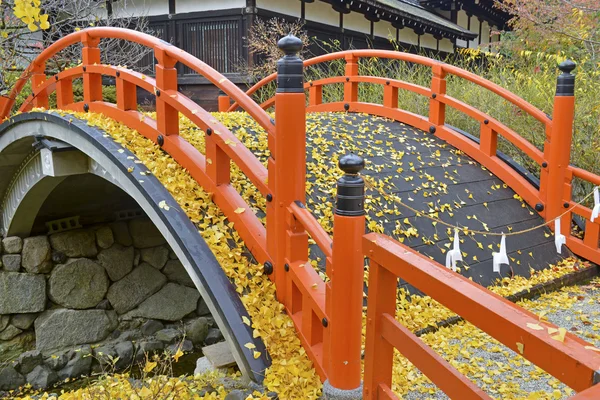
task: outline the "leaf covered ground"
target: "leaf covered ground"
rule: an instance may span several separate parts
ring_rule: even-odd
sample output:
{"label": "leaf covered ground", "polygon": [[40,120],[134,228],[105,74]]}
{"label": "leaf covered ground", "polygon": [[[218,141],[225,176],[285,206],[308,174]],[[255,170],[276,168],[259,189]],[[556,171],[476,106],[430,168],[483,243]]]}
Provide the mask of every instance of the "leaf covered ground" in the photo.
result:
{"label": "leaf covered ground", "polygon": [[[234,283],[251,317],[250,323],[256,337],[262,337],[272,360],[272,366],[267,370],[264,383],[266,390],[278,392],[281,399],[317,399],[321,393],[321,383],[296,334],[292,322],[275,298],[275,288],[272,282],[262,274],[262,268],[248,258],[242,241],[232,226],[211,200],[210,194],[201,189],[186,171],[156,145],[133,130],[101,115],[90,113],[71,113],[75,117],[103,130],[141,161],[146,168],[160,180],[183,210],[196,225],[228,276]],[[518,378],[508,382],[489,372],[489,366],[479,364],[467,346],[478,348],[494,341],[468,323],[460,323],[454,326],[423,336],[424,340],[471,378],[484,385],[492,396],[500,398],[525,398],[531,394],[520,386],[525,380]],[[331,232],[335,181],[339,176],[336,157],[324,160],[316,149],[309,158],[308,172],[317,178],[307,188],[308,206],[327,231]],[[396,318],[414,332],[454,315],[429,297],[409,297],[405,291],[399,291]],[[394,392],[409,398],[438,397],[431,383],[401,356],[397,354],[394,369]],[[235,128],[235,135],[264,162],[268,154],[266,135],[246,114],[240,113],[214,114],[226,127]],[[574,271],[576,260],[568,259],[529,277],[504,277],[491,289],[504,296],[526,290],[539,283],[547,282]],[[236,167],[232,167],[232,182],[258,215],[263,215],[264,201],[258,192]],[[330,143],[314,133],[319,129],[319,120],[323,115],[309,115],[308,141],[312,141],[315,149],[330,146],[347,146],[348,140]],[[183,117],[180,119],[181,135],[199,150],[204,152],[204,134]],[[499,353],[507,358],[498,369],[509,374],[518,370],[516,363],[527,364],[520,355],[508,353],[500,348]],[[143,398],[116,375],[114,386],[122,398]],[[383,215],[396,213],[393,205],[382,205],[371,192],[367,206]],[[419,195],[425,190],[435,200],[435,193],[443,193],[445,183],[430,181],[419,185]],[[181,398],[217,398],[225,396],[225,391],[211,393],[189,392]],[[552,391],[545,387],[541,389],[550,399],[558,389],[561,398],[568,394],[568,390],[551,384]],[[89,398],[84,391],[63,393],[60,398]],[[378,231],[381,220],[371,219],[368,227],[373,231]],[[194,377],[172,384],[194,386]],[[550,377],[539,372],[538,376],[531,375],[531,379],[550,381]],[[569,306],[567,301],[549,300],[552,304]],[[313,254],[313,265],[318,268],[318,254]],[[591,299],[598,302],[597,292],[594,287]],[[379,167],[373,163],[367,167],[367,172]],[[339,148],[342,154],[351,149]],[[525,307],[535,307],[529,303],[524,302]],[[377,152],[377,147],[371,146],[372,152]],[[406,233],[399,232],[399,236],[406,237]],[[375,184],[386,186],[384,181]],[[154,398],[146,392],[146,398]],[[452,212],[438,209],[437,212]]]}

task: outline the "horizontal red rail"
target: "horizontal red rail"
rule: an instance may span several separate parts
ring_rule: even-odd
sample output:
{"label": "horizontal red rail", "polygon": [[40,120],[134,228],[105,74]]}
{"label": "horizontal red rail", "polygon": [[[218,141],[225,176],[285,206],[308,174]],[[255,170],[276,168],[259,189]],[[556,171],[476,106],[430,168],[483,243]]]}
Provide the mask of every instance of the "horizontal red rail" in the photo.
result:
{"label": "horizontal red rail", "polygon": [[[363,246],[365,253],[373,262],[427,294],[508,347],[517,352],[567,385],[577,391],[582,391],[594,385],[596,373],[600,364],[600,354],[585,348],[591,345],[573,334],[567,333],[563,342],[553,339],[547,330],[556,326],[540,320],[538,316],[515,305],[456,273],[447,269],[384,235],[372,233],[364,236]],[[369,302],[375,301],[377,294],[370,291]],[[545,328],[540,331],[530,328],[533,324]]]}

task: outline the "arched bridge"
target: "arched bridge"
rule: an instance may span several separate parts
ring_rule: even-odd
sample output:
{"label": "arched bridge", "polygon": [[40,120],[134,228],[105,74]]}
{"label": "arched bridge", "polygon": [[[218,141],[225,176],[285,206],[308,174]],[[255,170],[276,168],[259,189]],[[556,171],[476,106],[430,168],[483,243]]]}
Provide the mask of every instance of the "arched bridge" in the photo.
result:
{"label": "arched bridge", "polygon": [[[112,28],[91,28],[68,35],[43,51],[29,66],[8,97],[1,99],[0,151],[3,234],[27,235],[44,200],[64,178],[92,173],[116,185],[132,197],[159,228],[184,265],[224,332],[242,373],[260,382],[272,361],[281,367],[282,349],[263,345],[269,341],[259,319],[283,308],[292,321],[301,344],[325,386],[326,394],[341,393],[349,398],[395,398],[391,390],[392,348],[396,347],[452,398],[489,398],[484,393],[395,320],[397,283],[427,294],[550,373],[588,399],[598,395],[600,355],[586,349],[586,342],[567,332],[564,342],[526,326],[539,323],[538,318],[484,289],[499,277],[528,274],[571,254],[598,263],[600,225],[592,219],[592,209],[571,198],[571,183],[576,178],[600,186],[600,177],[569,164],[574,105],[572,63],[562,63],[552,117],[507,90],[462,69],[420,56],[397,52],[366,50],[340,52],[302,61],[296,56],[302,44],[290,35],[279,42],[285,55],[278,63],[279,73],[265,78],[246,93],[199,59],[165,42],[138,32]],[[500,121],[446,93],[446,79],[449,74],[493,92],[539,122],[545,127],[546,141],[541,150]],[[127,40],[152,48],[156,60],[155,77],[146,76],[124,67],[101,64],[100,40],[107,38]],[[224,94],[218,100],[223,114],[212,115],[178,91],[176,63],[182,63],[217,86]],[[360,60],[375,58],[422,65],[432,69],[430,88],[391,78],[360,75]],[[82,64],[47,77],[45,64],[65,47],[82,44]],[[418,115],[398,108],[398,91],[410,91],[429,99],[429,115]],[[334,61],[344,63],[344,75],[304,82],[304,69]],[[537,177],[497,150],[500,137],[519,149],[540,171]],[[462,132],[446,124],[446,108],[451,108],[479,122],[479,132]],[[155,94],[156,113],[144,113],[138,110],[137,90]],[[383,100],[378,104],[361,101],[360,85],[380,86]],[[368,277],[364,374],[361,359],[365,271]],[[112,77],[116,86],[116,105],[103,100],[103,77]],[[251,96],[276,81],[276,95],[260,105]],[[217,253],[214,248],[237,238],[244,244],[243,252]],[[228,222],[217,226],[213,215],[203,206],[211,200]],[[29,82],[32,90],[15,115],[15,101]],[[324,94],[331,86],[341,88],[341,98],[327,102]],[[72,85],[81,79],[84,98],[76,102]],[[164,172],[152,167],[157,156],[171,164]],[[129,129],[129,135],[114,135],[117,129]]]}

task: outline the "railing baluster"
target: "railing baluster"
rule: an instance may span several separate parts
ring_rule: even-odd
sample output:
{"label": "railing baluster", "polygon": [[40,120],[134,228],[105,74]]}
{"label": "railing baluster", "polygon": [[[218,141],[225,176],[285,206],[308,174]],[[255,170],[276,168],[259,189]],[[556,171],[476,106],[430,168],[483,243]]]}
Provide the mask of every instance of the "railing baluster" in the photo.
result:
{"label": "railing baluster", "polygon": [[398,108],[398,88],[390,85],[388,81],[384,87],[383,105],[386,107],[391,108]]}
{"label": "railing baluster", "polygon": [[89,106],[91,102],[98,101],[102,101],[103,97],[102,90],[102,76],[99,74],[87,71],[87,66],[94,65],[99,65],[101,62],[101,54],[98,45],[101,39],[92,37],[85,30],[82,36],[82,41],[83,45],[82,52],[82,62],[84,70],[83,77],[83,92],[84,102]]}
{"label": "railing baluster", "polygon": [[431,84],[432,95],[429,104],[429,121],[436,126],[443,126],[445,123],[445,104],[441,102],[437,99],[437,96],[444,95],[446,94],[446,81],[445,76],[446,74],[442,67],[442,63],[432,65],[432,72],[433,74]]}
{"label": "railing baluster", "polygon": [[[31,78],[32,92],[35,92],[38,86],[42,85],[46,81],[45,68],[45,63],[33,65]],[[33,103],[35,107],[39,107],[48,108],[48,96],[46,92],[41,92],[34,96]]]}
{"label": "railing baluster", "polygon": [[73,83],[72,78],[68,77],[70,78],[66,78],[60,79],[57,83],[56,90],[56,94],[57,108],[61,109],[74,102],[73,89]]}
{"label": "railing baluster", "polygon": [[353,82],[351,78],[357,76],[358,76],[359,70],[358,57],[356,57],[351,53],[345,56],[346,63],[345,68],[345,73],[346,81],[344,84],[344,102],[349,103],[358,101],[358,82]]}
{"label": "railing baluster", "polygon": [[206,170],[209,177],[216,185],[229,184],[230,182],[231,159],[218,145],[214,139],[212,129],[208,127],[205,137]]}
{"label": "railing baluster", "polygon": [[367,319],[365,353],[365,371],[363,396],[365,400],[373,400],[378,398],[378,388],[380,384],[391,387],[392,383],[393,355],[393,346],[383,338],[382,333],[383,322],[382,318],[384,314],[395,315],[397,283],[398,279],[394,274],[371,259],[369,270],[369,302],[367,312]]}
{"label": "railing baluster", "polygon": [[126,81],[120,77],[120,72],[117,72],[116,85],[117,107],[122,110],[126,111],[133,110],[137,110],[137,89],[136,85],[130,82]]}
{"label": "railing baluster", "polygon": [[230,97],[225,94],[222,90],[219,90],[218,101],[218,111],[221,112],[226,112],[230,106],[231,105],[231,101]]}
{"label": "railing baluster", "polygon": [[498,135],[489,125],[484,122],[480,126],[480,148],[483,153],[491,157],[496,156]]}
{"label": "railing baluster", "polygon": [[323,100],[322,98],[323,96],[323,86],[321,85],[313,85],[311,84],[309,88],[309,106],[316,106],[322,104]]}
{"label": "railing baluster", "polygon": [[600,235],[600,226],[596,223],[591,222],[588,220],[586,220],[584,237],[583,239],[585,245],[593,249],[597,249],[599,245]]}
{"label": "railing baluster", "polygon": [[[565,204],[569,205],[565,196],[565,192],[567,181],[567,171],[569,164],[573,129],[575,100],[574,93],[575,76],[571,72],[577,64],[569,60],[560,64],[558,68],[562,71],[557,80],[557,85],[552,123],[552,131],[550,139],[546,144],[548,147],[548,166],[546,220],[551,220],[561,214]],[[570,222],[560,224],[564,234],[569,236]]]}
{"label": "railing baluster", "polygon": [[156,67],[156,84],[157,88],[156,93],[156,115],[158,131],[164,135],[175,135],[179,134],[179,114],[177,110],[168,104],[161,96],[162,92],[170,90],[177,91],[177,70],[175,67],[177,60],[167,54],[166,50],[159,46],[154,49],[154,54],[157,61]]}

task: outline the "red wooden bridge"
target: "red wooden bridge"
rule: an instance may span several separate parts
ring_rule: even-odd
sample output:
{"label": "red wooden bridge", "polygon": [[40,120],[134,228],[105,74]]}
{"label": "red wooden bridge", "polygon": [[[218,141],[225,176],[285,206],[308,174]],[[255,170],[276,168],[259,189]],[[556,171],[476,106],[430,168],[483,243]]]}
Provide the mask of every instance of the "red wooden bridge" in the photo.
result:
{"label": "red wooden bridge", "polygon": [[[245,343],[254,342],[259,350],[264,346],[240,320],[248,314],[211,252],[183,212],[167,215],[158,204],[169,195],[156,179],[143,186],[127,172],[131,161],[100,131],[58,114],[31,112],[34,107],[49,108],[49,98],[55,93],[58,110],[100,113],[131,128],[152,141],[188,171],[202,189],[213,194],[212,199],[236,229],[249,251],[277,287],[277,297],[292,319],[305,350],[330,392],[353,398],[396,398],[391,389],[393,349],[397,349],[449,396],[459,399],[491,398],[395,319],[398,278],[434,299],[577,391],[576,399],[600,399],[600,354],[585,348],[590,344],[567,332],[564,342],[552,339],[546,330],[532,330],[527,324],[541,324],[545,329],[554,327],[458,273],[444,267],[432,259],[383,233],[365,233],[364,159],[351,153],[339,159],[344,175],[339,179],[332,237],[306,208],[307,112],[363,113],[407,125],[413,132],[459,150],[494,175],[490,178],[503,181],[535,211],[528,227],[547,224],[552,229],[558,219],[568,250],[580,257],[600,264],[600,223],[591,220],[593,210],[571,199],[571,184],[575,178],[600,186],[600,177],[569,164],[574,111],[574,62],[561,63],[552,117],[522,99],[491,82],[459,68],[421,56],[406,53],[371,50],[344,51],[302,61],[297,57],[302,43],[291,35],[278,43],[286,55],[278,62],[278,73],[264,79],[245,93],[202,61],[168,43],[139,32],[113,28],[91,28],[68,35],[43,51],[29,66],[8,97],[0,99],[0,116],[7,119],[0,127],[0,158],[39,135],[53,138],[78,148],[112,175],[112,179],[140,202],[179,256],[229,341],[242,371],[257,380],[268,365],[266,353],[255,359],[241,349]],[[235,134],[178,90],[176,63],[182,63],[217,86],[224,94],[218,99],[221,111],[244,110],[267,132],[269,154],[267,167],[236,138]],[[490,90],[545,126],[546,140],[542,151],[492,116],[446,94],[446,78],[449,74]],[[147,77],[128,68],[101,64],[100,43],[103,38],[124,39],[153,49],[156,60],[156,77]],[[359,61],[365,58],[389,59],[431,67],[433,77],[429,88],[394,79],[359,75]],[[235,164],[266,201],[266,224],[253,212],[237,212],[251,207],[230,183],[230,164]],[[539,184],[520,168],[512,168],[498,152],[499,136],[507,140],[540,167]],[[82,64],[47,77],[45,63],[67,46],[82,45]],[[345,75],[304,83],[304,68],[334,60],[345,61]],[[476,141],[446,124],[446,108],[454,109],[481,123]],[[398,108],[398,92],[403,89],[429,98],[429,115],[417,115]],[[179,114],[185,116],[206,134],[204,155],[180,136]],[[137,88],[156,95],[156,119],[151,118],[138,111]],[[366,340],[363,374],[361,354],[365,257],[369,264]],[[360,102],[359,83],[383,86],[383,104]],[[314,268],[304,268],[309,262],[309,237],[324,257],[325,281]],[[276,96],[260,105],[249,96],[271,82],[277,82]],[[103,101],[103,76],[116,81],[117,104]],[[324,103],[323,92],[328,85],[343,85],[343,101]],[[20,107],[21,114],[13,115],[15,100],[30,81],[32,93]],[[73,80],[83,78],[83,101],[74,101]],[[584,231],[575,232],[571,227],[574,215],[585,221]],[[4,231],[10,232],[15,213],[3,217]],[[490,243],[498,243],[502,225],[490,234]],[[19,161],[4,166],[6,173],[16,173]],[[412,216],[418,220],[427,213],[418,210]],[[274,106],[274,120],[265,110]]]}

